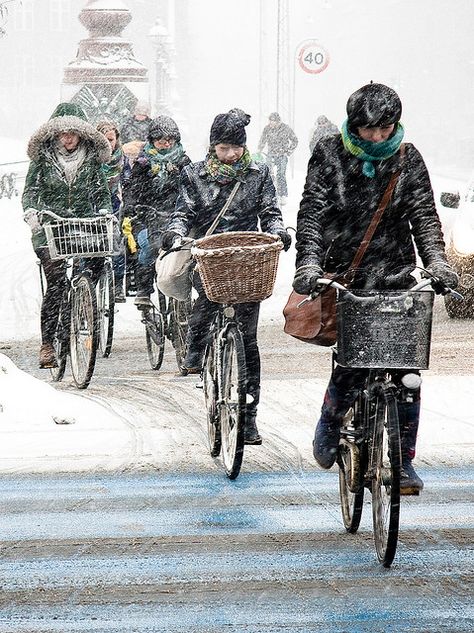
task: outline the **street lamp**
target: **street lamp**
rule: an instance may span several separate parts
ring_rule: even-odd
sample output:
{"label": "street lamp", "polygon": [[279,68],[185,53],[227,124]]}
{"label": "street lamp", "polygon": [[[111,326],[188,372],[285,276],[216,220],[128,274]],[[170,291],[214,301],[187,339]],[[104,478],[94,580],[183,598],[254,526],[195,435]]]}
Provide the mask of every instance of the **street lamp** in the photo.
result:
{"label": "street lamp", "polygon": [[167,45],[169,38],[168,32],[159,17],[149,31],[149,36],[154,48],[155,54],[155,110],[156,114],[167,110],[167,80],[166,76],[168,71],[168,56]]}

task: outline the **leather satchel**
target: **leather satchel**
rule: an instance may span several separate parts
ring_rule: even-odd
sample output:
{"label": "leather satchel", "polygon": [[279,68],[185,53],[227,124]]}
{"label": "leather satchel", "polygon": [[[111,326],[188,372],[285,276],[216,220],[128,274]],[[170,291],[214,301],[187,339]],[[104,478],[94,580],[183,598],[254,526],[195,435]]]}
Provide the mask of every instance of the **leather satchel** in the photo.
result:
{"label": "leather satchel", "polygon": [[[321,346],[333,346],[337,340],[337,327],[336,308],[337,296],[336,289],[328,286],[312,300],[303,302],[307,297],[292,291],[283,311],[285,319],[284,331],[294,337],[305,342]],[[349,286],[352,279],[359,266],[383,214],[390,200],[400,174],[405,153],[405,147],[403,143],[400,147],[400,156],[401,160],[399,170],[392,175],[382,198],[351,264],[349,271],[346,275],[336,276],[330,273],[323,273],[324,278],[333,278],[344,285]]]}

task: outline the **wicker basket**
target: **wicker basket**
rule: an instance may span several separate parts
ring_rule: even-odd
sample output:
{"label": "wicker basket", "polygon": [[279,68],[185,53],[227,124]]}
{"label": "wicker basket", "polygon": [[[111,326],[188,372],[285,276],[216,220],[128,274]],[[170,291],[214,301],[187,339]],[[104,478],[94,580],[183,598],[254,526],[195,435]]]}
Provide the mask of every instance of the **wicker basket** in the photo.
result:
{"label": "wicker basket", "polygon": [[259,232],[228,232],[209,236],[197,240],[192,250],[206,295],[210,301],[223,304],[231,304],[249,302],[258,302],[267,298],[272,294],[276,276],[279,254],[283,246],[281,241],[277,236]]}

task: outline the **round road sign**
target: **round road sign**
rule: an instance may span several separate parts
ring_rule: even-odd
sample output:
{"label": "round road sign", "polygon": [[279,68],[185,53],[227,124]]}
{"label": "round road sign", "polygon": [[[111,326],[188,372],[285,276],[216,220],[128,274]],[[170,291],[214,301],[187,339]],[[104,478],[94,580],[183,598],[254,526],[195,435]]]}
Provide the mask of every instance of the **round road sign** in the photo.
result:
{"label": "round road sign", "polygon": [[307,40],[301,44],[299,48],[298,59],[299,64],[304,71],[311,74],[317,74],[325,70],[329,63],[329,53],[315,40]]}

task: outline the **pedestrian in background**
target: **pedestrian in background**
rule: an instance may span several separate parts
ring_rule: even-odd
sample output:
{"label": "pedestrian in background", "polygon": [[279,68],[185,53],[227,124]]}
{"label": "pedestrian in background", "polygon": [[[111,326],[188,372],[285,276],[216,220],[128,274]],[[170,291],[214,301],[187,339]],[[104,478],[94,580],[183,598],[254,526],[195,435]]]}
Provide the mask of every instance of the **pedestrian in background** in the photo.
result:
{"label": "pedestrian in background", "polygon": [[275,171],[274,180],[279,203],[281,205],[285,205],[287,201],[288,191],[286,177],[286,171],[289,157],[298,145],[298,140],[293,130],[286,124],[282,122],[279,113],[274,112],[269,115],[269,122],[264,128],[258,146],[258,153],[264,152],[267,146],[266,158],[271,174]]}
{"label": "pedestrian in background", "polygon": [[338,127],[333,123],[324,115],[320,115],[317,119],[314,127],[311,133],[310,138],[309,146],[311,155],[318,141],[323,138],[339,133]]}

